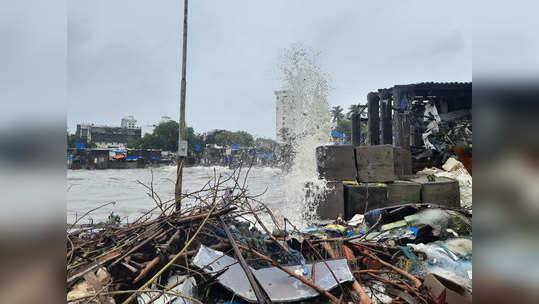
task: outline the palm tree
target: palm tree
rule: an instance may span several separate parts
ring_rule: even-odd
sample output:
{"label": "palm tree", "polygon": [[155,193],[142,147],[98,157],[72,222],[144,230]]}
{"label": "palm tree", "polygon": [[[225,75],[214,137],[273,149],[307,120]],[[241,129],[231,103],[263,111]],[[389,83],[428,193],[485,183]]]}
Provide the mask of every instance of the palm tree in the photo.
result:
{"label": "palm tree", "polygon": [[345,116],[343,113],[343,108],[340,106],[334,106],[331,111],[333,118],[333,122],[337,122],[342,120],[346,117]]}
{"label": "palm tree", "polygon": [[347,119],[351,119],[352,115],[355,114],[360,113],[362,109],[359,104],[353,104],[349,106],[348,111],[346,115]]}

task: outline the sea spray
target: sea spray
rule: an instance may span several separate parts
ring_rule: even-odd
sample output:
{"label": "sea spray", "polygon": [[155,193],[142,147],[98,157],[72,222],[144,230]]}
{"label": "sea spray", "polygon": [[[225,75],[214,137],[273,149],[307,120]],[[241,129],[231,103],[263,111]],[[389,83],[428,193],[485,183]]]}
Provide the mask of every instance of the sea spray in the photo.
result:
{"label": "sea spray", "polygon": [[291,146],[293,151],[292,162],[285,179],[284,191],[286,200],[282,210],[285,215],[302,226],[310,224],[316,217],[316,197],[326,190],[326,181],[318,178],[315,150],[317,146],[329,143],[331,138],[330,134],[332,127],[330,107],[327,100],[328,96],[328,77],[322,70],[317,62],[318,54],[311,50],[299,45],[295,45],[284,52],[281,68],[283,75],[283,89],[287,92],[290,112],[288,114],[294,123],[290,124],[290,129],[286,131],[289,136],[288,142]]}

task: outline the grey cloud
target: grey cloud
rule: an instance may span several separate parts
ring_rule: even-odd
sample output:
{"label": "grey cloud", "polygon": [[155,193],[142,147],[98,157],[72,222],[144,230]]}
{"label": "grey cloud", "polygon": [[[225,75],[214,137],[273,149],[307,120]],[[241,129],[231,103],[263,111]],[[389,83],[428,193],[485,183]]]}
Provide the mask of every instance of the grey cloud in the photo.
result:
{"label": "grey cloud", "polygon": [[[468,15],[461,13],[467,6],[466,0],[443,4],[424,1],[389,1],[382,3],[343,1],[332,3],[325,1],[190,1],[188,56],[187,122],[201,132],[217,128],[242,129],[260,136],[274,137],[274,90],[280,89],[279,57],[283,49],[298,41],[321,52],[320,62],[331,78],[330,104],[346,106],[355,102],[363,102],[369,91],[399,83],[422,81],[471,81],[471,35]],[[68,122],[71,128],[79,121],[118,124],[122,115],[133,114],[143,124],[155,123],[161,115],[179,117],[179,63],[181,44],[182,1],[105,1],[69,2],[69,40],[68,47],[69,95]]]}

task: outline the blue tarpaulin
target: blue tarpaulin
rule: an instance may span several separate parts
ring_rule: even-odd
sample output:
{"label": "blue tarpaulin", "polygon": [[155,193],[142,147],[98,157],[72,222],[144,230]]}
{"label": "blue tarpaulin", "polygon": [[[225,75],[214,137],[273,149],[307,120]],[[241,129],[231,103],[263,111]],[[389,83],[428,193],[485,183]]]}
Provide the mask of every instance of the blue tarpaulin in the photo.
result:
{"label": "blue tarpaulin", "polygon": [[200,147],[201,148],[199,144],[196,144],[195,147],[195,151],[200,151]]}
{"label": "blue tarpaulin", "polygon": [[331,134],[339,137],[344,137],[344,135],[338,132],[333,130],[332,132],[331,130]]}
{"label": "blue tarpaulin", "polygon": [[76,142],[75,144],[75,148],[78,149],[83,149],[84,147],[84,143],[80,142]]}
{"label": "blue tarpaulin", "polygon": [[266,153],[264,154],[257,154],[256,157],[259,158],[271,158],[269,159],[273,158],[274,154],[272,153]]}

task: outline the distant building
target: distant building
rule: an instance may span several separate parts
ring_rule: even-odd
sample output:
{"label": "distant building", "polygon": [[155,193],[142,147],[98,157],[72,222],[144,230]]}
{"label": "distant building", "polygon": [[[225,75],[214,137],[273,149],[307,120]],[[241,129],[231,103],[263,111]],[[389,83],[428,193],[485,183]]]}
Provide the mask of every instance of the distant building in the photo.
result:
{"label": "distant building", "polygon": [[77,127],[75,135],[85,141],[94,143],[99,148],[125,148],[127,143],[141,138],[141,129],[139,128],[118,127],[106,126],[101,126],[90,124],[77,124]]}
{"label": "distant building", "polygon": [[121,127],[124,128],[133,129],[137,128],[136,126],[137,120],[132,116],[127,116],[121,119]]}
{"label": "distant building", "polygon": [[284,142],[286,135],[290,135],[291,131],[295,130],[295,121],[293,117],[294,109],[294,104],[292,101],[288,91],[284,90],[278,90],[274,92],[276,97],[276,140],[279,142]]}

